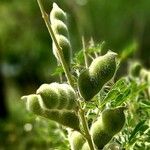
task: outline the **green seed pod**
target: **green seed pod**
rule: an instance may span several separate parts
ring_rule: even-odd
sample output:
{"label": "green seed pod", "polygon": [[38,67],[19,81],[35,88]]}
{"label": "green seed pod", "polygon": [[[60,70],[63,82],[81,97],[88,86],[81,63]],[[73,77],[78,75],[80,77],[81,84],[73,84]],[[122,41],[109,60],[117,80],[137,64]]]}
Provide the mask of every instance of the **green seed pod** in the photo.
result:
{"label": "green seed pod", "polygon": [[117,54],[113,52],[109,51],[103,56],[101,56],[93,60],[93,61],[89,67],[89,70],[87,70],[81,73],[78,79],[78,85],[81,96],[87,101],[91,100],[101,89],[105,83],[106,83],[113,77],[116,70],[116,61],[115,59]]}
{"label": "green seed pod", "polygon": [[[44,103],[46,108],[49,109],[53,109],[58,107],[59,101],[59,96],[58,89],[56,88],[57,87],[51,84],[42,84],[39,88],[36,93],[40,95],[42,97],[43,103]],[[57,84],[56,82],[55,84]]]}
{"label": "green seed pod", "polygon": [[97,88],[97,84],[93,84],[95,83],[94,80],[93,81],[89,74],[89,70],[85,70],[79,75],[78,82],[78,86],[81,96],[87,101],[92,100],[90,99],[99,92],[99,89]]}
{"label": "green seed pod", "polygon": [[131,65],[129,67],[129,74],[133,77],[139,77],[141,69],[142,69],[142,65],[138,62],[131,62]]}
{"label": "green seed pod", "polygon": [[92,126],[90,130],[91,131],[91,135],[95,144],[96,145],[98,149],[102,149],[111,139],[114,135],[121,131],[125,123],[125,117],[124,112],[123,112],[125,108],[123,107],[117,107],[119,108],[111,109],[107,109],[103,111],[100,117]]}
{"label": "green seed pod", "polygon": [[54,32],[54,34],[61,35],[62,35],[69,38],[68,28],[67,28],[66,24],[63,24],[65,23],[59,20],[55,20],[54,22],[53,20],[52,28]]}
{"label": "green seed pod", "polygon": [[[55,36],[59,46],[61,47],[63,54],[65,60],[67,65],[70,67],[72,51],[70,42],[69,37],[67,25],[66,26],[67,17],[65,12],[57,6],[58,5],[54,3],[53,6],[53,8],[50,14],[50,19]],[[60,61],[60,59],[57,53],[57,48],[53,40],[53,52],[59,63]]]}
{"label": "green seed pod", "polygon": [[120,131],[123,127],[125,123],[125,115],[124,113],[125,107],[117,107],[119,108],[111,109],[106,109],[106,110],[102,112],[101,119],[102,117],[102,123],[101,121],[103,128],[103,130],[111,135],[115,135],[116,133],[120,132]]}
{"label": "green seed pod", "polygon": [[31,94],[32,95],[24,96],[21,98],[26,100],[26,106],[27,110],[37,115],[42,115],[43,113],[43,108],[42,110],[43,105],[42,100],[40,96],[41,95]]}
{"label": "green seed pod", "polygon": [[69,134],[69,139],[68,137],[70,145],[71,146],[71,150],[81,150],[82,147],[86,140],[85,139],[78,131],[74,131],[70,133]]}
{"label": "green seed pod", "polygon": [[79,125],[79,118],[78,117],[74,112],[65,110],[63,111],[61,111],[61,118],[60,123],[64,125],[65,126],[69,127],[78,131],[80,130]]}
{"label": "green seed pod", "polygon": [[99,84],[100,90],[102,86],[106,83],[113,77],[116,70],[116,59],[115,61],[117,54],[111,51],[108,51],[106,54],[95,59],[91,64],[89,68],[89,72],[90,76],[96,80]]}
{"label": "green seed pod", "polygon": [[55,20],[61,20],[61,21],[66,23],[67,19],[67,16],[65,12],[60,8],[58,6],[56,3],[53,3],[53,7],[50,13],[50,19],[51,23]]}
{"label": "green seed pod", "polygon": [[48,84],[44,84],[40,86],[36,93],[40,95],[42,98],[44,105],[45,108],[48,109],[57,109],[62,110],[60,109],[65,109],[69,110],[74,109],[77,107],[75,100],[76,100],[76,95],[74,91],[71,86],[70,86],[67,84],[61,84],[54,82],[55,83]]}
{"label": "green seed pod", "polygon": [[117,143],[110,143],[106,145],[103,149],[104,150],[122,150],[119,144]]}
{"label": "green seed pod", "polygon": [[77,99],[76,94],[72,87],[67,84],[61,84],[62,89],[66,91],[67,96],[66,96],[68,101],[67,104],[66,109],[68,110],[75,109],[77,107],[76,100]]}
{"label": "green seed pod", "polygon": [[44,117],[51,120],[55,121],[59,123],[60,121],[61,116],[61,112],[60,111],[55,109],[51,110],[47,109],[44,109],[42,117]]}
{"label": "green seed pod", "polygon": [[78,131],[80,130],[79,127],[79,121],[78,117],[74,112],[66,110],[59,110],[55,109],[51,110],[47,109],[44,109],[42,114],[41,116],[46,118],[57,122],[67,127],[69,127],[73,129]]}
{"label": "green seed pod", "polygon": [[[72,52],[70,42],[65,36],[61,35],[56,35],[56,38],[59,45],[62,49],[65,60],[68,65],[70,65]],[[59,58],[56,52],[57,52],[57,49],[54,42],[53,43],[53,52],[56,58],[59,60]]]}
{"label": "green seed pod", "polygon": [[66,108],[68,104],[68,97],[66,89],[63,88],[63,84],[58,84],[57,87],[59,95],[59,104],[57,108],[58,109],[66,109]]}
{"label": "green seed pod", "polygon": [[85,143],[84,144],[82,148],[82,150],[90,150],[90,148],[87,142]]}
{"label": "green seed pod", "polygon": [[99,122],[96,122],[92,125],[91,130],[91,135],[93,139],[94,143],[98,149],[101,149],[111,140],[112,136],[113,135],[109,135],[109,134],[104,132],[101,128],[101,126]]}

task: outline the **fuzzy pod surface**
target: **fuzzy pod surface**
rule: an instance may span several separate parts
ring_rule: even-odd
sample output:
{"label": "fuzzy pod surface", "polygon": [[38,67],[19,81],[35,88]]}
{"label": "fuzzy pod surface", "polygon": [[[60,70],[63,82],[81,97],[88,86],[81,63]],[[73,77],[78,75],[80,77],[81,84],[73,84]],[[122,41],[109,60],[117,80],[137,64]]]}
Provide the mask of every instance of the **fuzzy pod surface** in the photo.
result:
{"label": "fuzzy pod surface", "polygon": [[43,107],[42,109],[43,105],[42,101],[41,96],[34,94],[30,94],[32,95],[24,96],[21,98],[26,100],[26,107],[28,111],[33,113],[37,115],[42,115],[43,113]]}
{"label": "fuzzy pod surface", "polygon": [[57,108],[59,104],[59,93],[57,87],[53,85],[47,84],[42,84],[38,89],[36,93],[40,95],[42,98],[44,104],[46,108],[51,109]]}
{"label": "fuzzy pod surface", "polygon": [[91,134],[92,137],[94,142],[98,149],[102,149],[111,139],[114,135],[121,131],[125,123],[125,118],[124,109],[126,108],[122,107],[118,107],[118,108],[111,109],[107,109],[103,111],[101,115],[96,122],[92,125],[90,130]]}
{"label": "fuzzy pod surface", "polygon": [[[58,43],[58,44],[62,50],[63,56],[65,60],[67,65],[70,67],[71,60],[72,50],[70,42],[68,30],[67,25],[67,16],[65,12],[62,9],[61,10],[55,2],[53,5],[53,7],[50,13],[50,21],[52,25],[52,29],[53,29],[56,39]],[[57,53],[57,48],[54,42],[53,43],[53,52],[55,56],[58,61],[59,63],[60,61],[59,57]]]}
{"label": "fuzzy pod surface", "polygon": [[75,109],[77,107],[76,100],[77,99],[76,94],[73,88],[69,85],[65,83],[61,84],[60,84],[62,89],[65,90],[67,101],[66,109],[68,110]]}
{"label": "fuzzy pod surface", "polygon": [[80,135],[82,134],[77,131],[73,131],[69,133],[69,141],[71,148],[71,150],[82,150],[80,149],[84,146],[83,145],[86,141],[84,137],[82,136],[84,135]]}
{"label": "fuzzy pod surface", "polygon": [[76,94],[74,90],[73,91],[72,87],[65,83],[61,84],[54,82],[55,83],[48,84],[44,84],[40,86],[36,93],[40,95],[42,98],[45,108],[50,109],[56,109],[60,110],[63,109],[72,110],[76,108],[77,106],[75,100],[76,102]]}
{"label": "fuzzy pod surface", "polygon": [[133,62],[129,67],[129,74],[133,77],[139,77],[141,69],[142,69],[142,65],[138,62]]}
{"label": "fuzzy pod surface", "polygon": [[61,114],[60,123],[64,125],[65,126],[67,126],[78,131],[80,130],[79,123],[80,125],[79,119],[75,112],[73,111],[65,110],[61,112]]}
{"label": "fuzzy pod surface", "polygon": [[67,16],[65,12],[55,3],[53,3],[53,7],[50,13],[50,21],[53,22],[55,20],[61,20],[61,21],[66,23],[67,19]]}
{"label": "fuzzy pod surface", "polygon": [[93,61],[89,67],[90,68],[86,70],[79,75],[78,81],[78,85],[81,96],[87,101],[91,100],[101,89],[105,83],[106,83],[114,76],[116,69],[116,58],[117,54],[111,51],[108,51],[105,55],[97,57],[97,58],[93,60]]}
{"label": "fuzzy pod surface", "polygon": [[121,146],[117,143],[113,142],[115,143],[109,143],[102,149],[105,150],[122,150]]}
{"label": "fuzzy pod surface", "polygon": [[83,145],[81,150],[90,150],[90,148],[87,142],[85,142],[84,145]]}

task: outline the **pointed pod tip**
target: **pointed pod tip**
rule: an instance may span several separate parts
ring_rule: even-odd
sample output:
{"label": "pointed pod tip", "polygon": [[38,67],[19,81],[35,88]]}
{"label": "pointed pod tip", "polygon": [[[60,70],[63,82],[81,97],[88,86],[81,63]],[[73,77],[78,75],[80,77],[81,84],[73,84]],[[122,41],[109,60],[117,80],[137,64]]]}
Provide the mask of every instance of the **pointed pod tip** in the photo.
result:
{"label": "pointed pod tip", "polygon": [[25,99],[26,101],[28,96],[22,96],[21,99],[22,100],[24,101]]}
{"label": "pointed pod tip", "polygon": [[53,6],[53,8],[59,7],[58,6],[54,1]]}
{"label": "pointed pod tip", "polygon": [[111,54],[115,56],[119,56],[118,55],[117,53],[112,51],[113,50],[110,50],[106,53]]}

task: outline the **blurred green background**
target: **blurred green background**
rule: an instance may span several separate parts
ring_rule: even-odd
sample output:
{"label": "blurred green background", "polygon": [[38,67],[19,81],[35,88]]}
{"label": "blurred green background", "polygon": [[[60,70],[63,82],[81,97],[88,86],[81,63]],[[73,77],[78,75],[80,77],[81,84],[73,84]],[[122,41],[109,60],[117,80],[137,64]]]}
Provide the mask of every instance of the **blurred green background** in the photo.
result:
{"label": "blurred green background", "polygon": [[[21,96],[26,94],[34,93],[38,86],[45,82],[57,81],[57,76],[50,75],[55,71],[56,61],[52,53],[51,42],[52,42],[41,16],[36,0],[1,0],[0,3],[0,119],[1,117],[0,126],[0,149],[28,149],[28,144],[32,150],[32,148],[40,149],[40,146],[47,148],[52,146],[54,147],[60,145],[66,149],[65,144],[63,145],[60,139],[59,139],[54,142],[50,137],[52,134],[54,138],[58,137],[58,133],[52,133],[53,125],[52,121],[48,123],[44,120],[38,123],[33,116],[25,111],[24,104],[20,99]],[[121,54],[123,51],[132,47],[133,43],[136,43],[136,51],[131,49],[132,53],[129,58],[132,59],[139,59],[145,67],[150,68],[150,0],[112,0],[114,1],[106,0],[56,0],[55,2],[64,10],[67,12],[68,18],[68,25],[73,51],[74,53],[82,48],[81,36],[85,37],[86,45],[92,37],[97,44],[102,41],[106,41],[106,49],[110,49]],[[44,5],[47,12],[51,11],[53,1],[49,0],[43,0]],[[124,69],[120,69],[122,74],[127,72]],[[127,58],[122,65],[122,66],[126,66]],[[26,129],[26,123],[30,130]],[[38,128],[35,124],[39,124]],[[38,131],[39,127],[42,131]],[[40,139],[37,138],[39,135]]]}

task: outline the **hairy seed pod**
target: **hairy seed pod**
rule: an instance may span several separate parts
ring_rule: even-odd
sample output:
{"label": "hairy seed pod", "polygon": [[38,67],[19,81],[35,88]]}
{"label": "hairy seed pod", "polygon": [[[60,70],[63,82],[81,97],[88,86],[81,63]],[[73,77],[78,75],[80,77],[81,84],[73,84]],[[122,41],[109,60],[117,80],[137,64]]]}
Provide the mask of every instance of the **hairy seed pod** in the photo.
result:
{"label": "hairy seed pod", "polygon": [[42,110],[43,105],[42,100],[40,96],[41,95],[31,94],[32,95],[24,96],[21,98],[26,100],[26,106],[27,110],[37,115],[42,115],[43,113],[43,108]]}
{"label": "hairy seed pod", "polygon": [[42,117],[44,117],[51,120],[55,121],[59,123],[60,121],[61,116],[61,112],[58,110],[54,109],[50,110],[48,109],[44,109]]}
{"label": "hairy seed pod", "polygon": [[84,144],[82,148],[82,150],[90,150],[90,148],[87,142],[85,143]]}
{"label": "hairy seed pod", "polygon": [[50,13],[50,19],[51,23],[55,20],[61,20],[61,21],[66,23],[67,19],[67,16],[65,12],[60,8],[59,7],[56,3],[53,3],[53,7]]}
{"label": "hairy seed pod", "polygon": [[[70,64],[71,58],[71,52],[72,54],[71,46],[69,41],[65,36],[61,35],[56,35],[57,41],[62,50],[65,60],[67,64]],[[54,42],[53,43],[53,52],[56,58],[59,60],[59,58],[57,54],[57,49]]]}
{"label": "hairy seed pod", "polygon": [[142,65],[138,62],[132,62],[132,63],[129,67],[129,74],[133,77],[139,77],[141,69],[142,69]]}
{"label": "hairy seed pod", "polygon": [[63,22],[59,20],[54,20],[52,26],[52,28],[54,32],[54,34],[58,35],[62,35],[67,38],[69,38],[68,28],[67,27],[64,23],[65,22]]}
{"label": "hairy seed pod", "polygon": [[39,88],[36,93],[40,95],[42,97],[43,103],[44,103],[46,108],[51,109],[57,108],[59,104],[59,96],[58,89],[56,88],[57,87],[49,84],[42,84]]}
{"label": "hairy seed pod", "polygon": [[66,92],[67,96],[66,96],[68,100],[67,99],[67,104],[66,109],[69,110],[74,109],[78,106],[77,105],[75,100],[77,99],[76,94],[72,87],[70,85],[63,83],[65,84],[61,84],[62,90],[63,88]]}
{"label": "hairy seed pod", "polygon": [[89,74],[89,70],[87,69],[85,70],[84,71],[80,73],[78,80],[78,86],[81,96],[87,101],[89,101],[94,95],[98,93],[98,90],[97,85],[94,80],[94,79],[91,78]]}
{"label": "hairy seed pod", "polygon": [[45,108],[50,109],[59,109],[59,110],[63,109],[72,110],[76,108],[77,106],[76,101],[75,103],[76,98],[76,94],[73,89],[72,87],[67,84],[61,84],[54,82],[55,83],[48,84],[44,84],[40,86],[36,93],[40,95],[42,98]]}
{"label": "hairy seed pod", "polygon": [[72,111],[66,110],[59,110],[55,109],[51,110],[47,109],[44,109],[42,114],[41,116],[54,121],[58,122],[60,124],[73,129],[78,131],[80,130],[79,125],[79,119],[77,115]]}
{"label": "hairy seed pod", "polygon": [[[70,66],[72,51],[70,42],[69,37],[68,29],[66,24],[67,18],[66,14],[63,10],[58,7],[56,3],[54,3],[53,6],[53,8],[50,14],[50,19],[55,36],[58,43],[58,44],[62,50],[63,55],[66,62],[68,66]],[[59,63],[60,61],[60,60],[59,56],[57,52],[57,48],[53,40],[53,52]]]}
{"label": "hairy seed pod", "polygon": [[77,115],[76,116],[75,112],[65,110],[61,112],[61,116],[60,123],[64,125],[69,127],[78,131],[80,130],[79,125],[79,119]]}
{"label": "hairy seed pod", "polygon": [[68,102],[68,96],[66,91],[67,90],[63,88],[62,85],[63,84],[59,84],[55,82],[56,83],[51,83],[50,85],[51,87],[55,87],[57,89],[58,93],[57,92],[58,96],[58,102],[57,109],[61,109],[59,110],[63,109],[66,109]]}
{"label": "hairy seed pod", "polygon": [[116,59],[117,54],[111,51],[108,51],[106,54],[95,59],[91,64],[89,68],[89,72],[90,76],[94,78],[99,84],[100,89],[105,83],[106,83],[113,77],[116,70],[116,62],[115,57]]}
{"label": "hairy seed pod", "polygon": [[107,109],[104,111],[103,112],[101,116],[102,120],[102,123],[101,121],[103,128],[103,130],[108,132],[109,134],[114,135],[120,131],[123,127],[125,123],[125,115],[124,113],[125,107],[117,107],[119,108],[111,109]]}
{"label": "hairy seed pod", "polygon": [[112,109],[107,109],[103,111],[101,115],[96,122],[92,125],[90,130],[91,134],[92,137],[94,142],[98,149],[102,149],[111,139],[114,135],[121,131],[125,123],[125,117],[124,112],[123,112],[125,108],[123,107],[120,107]]}
{"label": "hairy seed pod", "polygon": [[78,84],[79,90],[82,97],[87,101],[91,100],[101,89],[105,83],[106,83],[113,77],[116,70],[116,61],[115,59],[117,55],[116,53],[110,51],[106,53],[106,54],[95,59],[93,61],[89,67],[89,69],[83,72],[79,75]]}
{"label": "hairy seed pod", "polygon": [[85,139],[83,136],[84,135],[80,135],[82,134],[77,131],[74,131],[69,133],[69,137],[68,137],[71,148],[71,150],[81,150],[82,147],[86,140]]}
{"label": "hairy seed pod", "polygon": [[105,150],[122,150],[122,149],[118,143],[109,143],[102,149]]}

